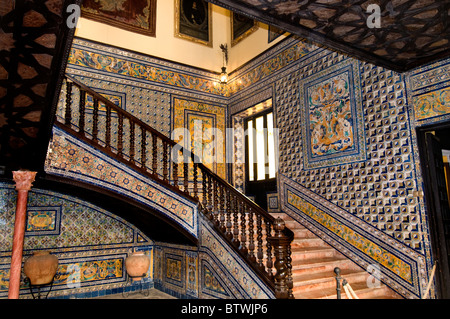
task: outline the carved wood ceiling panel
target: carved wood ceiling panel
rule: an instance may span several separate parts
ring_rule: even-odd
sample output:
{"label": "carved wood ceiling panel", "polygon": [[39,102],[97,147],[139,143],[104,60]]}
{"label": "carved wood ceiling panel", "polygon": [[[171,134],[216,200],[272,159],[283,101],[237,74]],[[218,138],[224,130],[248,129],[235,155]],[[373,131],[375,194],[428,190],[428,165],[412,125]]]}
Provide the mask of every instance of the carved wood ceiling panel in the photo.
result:
{"label": "carved wood ceiling panel", "polygon": [[296,0],[206,0],[212,3],[251,17],[262,22],[276,26],[313,42],[375,64],[397,71],[405,71],[432,61],[450,56],[450,1],[446,0]]}
{"label": "carved wood ceiling panel", "polygon": [[42,144],[50,127],[49,123],[51,117],[53,100],[64,57],[64,45],[67,41],[69,32],[64,19],[66,7],[70,1],[59,0],[37,1],[15,0],[2,0],[0,10],[0,165],[8,170],[21,169],[38,169],[42,164],[46,149]]}

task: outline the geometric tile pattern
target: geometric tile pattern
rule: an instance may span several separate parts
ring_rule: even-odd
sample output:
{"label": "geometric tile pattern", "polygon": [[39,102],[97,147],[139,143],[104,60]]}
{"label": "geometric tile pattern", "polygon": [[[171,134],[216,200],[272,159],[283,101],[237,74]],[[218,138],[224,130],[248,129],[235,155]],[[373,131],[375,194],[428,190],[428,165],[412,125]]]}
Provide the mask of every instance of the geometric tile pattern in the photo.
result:
{"label": "geometric tile pattern", "polygon": [[[101,290],[115,289],[122,286],[125,281],[124,260],[131,249],[139,247],[139,249],[150,249],[154,242],[143,234],[134,226],[117,216],[94,205],[71,196],[61,194],[57,192],[32,188],[28,195],[27,216],[27,223],[24,244],[24,259],[28,258],[34,250],[48,250],[59,258],[59,265],[57,271],[59,277],[54,283],[53,289],[49,297],[53,298],[73,294],[89,297]],[[0,244],[0,298],[6,297],[8,288],[10,259],[17,191],[12,183],[0,183],[0,205],[2,210]],[[24,281],[21,285],[21,298],[30,298],[28,286]],[[76,286],[70,286],[72,282]]]}
{"label": "geometric tile pattern", "polygon": [[[280,132],[280,172],[328,200],[418,251],[423,250],[417,199],[411,195],[417,188],[412,155],[412,144],[406,108],[405,86],[403,78],[400,74],[362,62],[360,66],[361,78],[362,100],[364,107],[364,123],[367,160],[333,165],[316,169],[297,169],[304,167],[304,159],[300,150],[306,147],[297,135],[297,130],[300,126],[298,110],[294,106],[295,100],[286,100],[282,97],[296,94],[296,84],[300,79],[300,72],[288,76],[277,83],[278,101],[277,115]],[[332,53],[325,60],[338,62],[339,58],[338,54]],[[319,61],[313,68],[323,69]]]}

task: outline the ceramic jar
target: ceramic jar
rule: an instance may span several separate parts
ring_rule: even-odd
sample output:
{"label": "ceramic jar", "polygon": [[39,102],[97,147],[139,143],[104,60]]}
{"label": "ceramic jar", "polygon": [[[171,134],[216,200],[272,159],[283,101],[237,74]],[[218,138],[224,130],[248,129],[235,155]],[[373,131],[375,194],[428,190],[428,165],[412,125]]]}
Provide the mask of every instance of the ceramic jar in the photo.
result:
{"label": "ceramic jar", "polygon": [[142,278],[147,272],[149,268],[150,264],[150,260],[148,256],[143,252],[137,252],[133,253],[125,259],[125,267],[128,274],[132,279],[133,281],[137,281],[142,279]]}
{"label": "ceramic jar", "polygon": [[58,265],[58,258],[47,251],[37,251],[25,261],[23,269],[25,274],[29,279],[32,285],[43,285],[51,283],[56,273]]}

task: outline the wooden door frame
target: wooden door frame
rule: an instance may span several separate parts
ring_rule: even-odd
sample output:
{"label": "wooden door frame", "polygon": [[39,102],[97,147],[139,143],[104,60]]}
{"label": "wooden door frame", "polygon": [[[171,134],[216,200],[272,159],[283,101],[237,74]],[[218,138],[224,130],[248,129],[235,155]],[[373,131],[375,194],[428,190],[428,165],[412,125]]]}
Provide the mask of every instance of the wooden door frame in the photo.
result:
{"label": "wooden door frame", "polygon": [[429,222],[429,232],[431,243],[431,248],[434,261],[435,260],[446,263],[446,265],[436,265],[436,292],[438,298],[450,298],[450,273],[447,271],[443,273],[441,269],[449,269],[450,267],[447,257],[439,254],[440,249],[438,247],[445,239],[443,239],[444,234],[439,230],[437,213],[435,207],[436,203],[435,202],[431,185],[433,183],[429,167],[428,154],[427,156],[428,149],[426,141],[426,134],[430,132],[442,129],[450,129],[450,121],[428,125],[416,128],[416,132],[422,175],[424,194],[424,202],[426,210],[427,218]]}

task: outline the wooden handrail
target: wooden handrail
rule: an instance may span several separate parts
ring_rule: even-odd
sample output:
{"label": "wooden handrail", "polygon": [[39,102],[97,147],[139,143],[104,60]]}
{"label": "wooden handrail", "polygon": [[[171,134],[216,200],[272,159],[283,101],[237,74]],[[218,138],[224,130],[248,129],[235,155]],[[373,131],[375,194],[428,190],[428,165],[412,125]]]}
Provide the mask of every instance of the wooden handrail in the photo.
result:
{"label": "wooden handrail", "polygon": [[[208,218],[213,226],[222,236],[248,263],[273,290],[277,298],[292,298],[292,273],[290,244],[293,239],[293,232],[286,227],[281,219],[275,218],[199,161],[198,157],[190,151],[141,120],[119,107],[103,96],[72,77],[66,74],[65,88],[66,86],[65,103],[60,107],[55,125],[95,147],[101,151],[164,185],[173,191],[197,203],[200,211]],[[87,109],[87,96],[92,97],[92,115]],[[173,154],[183,159],[182,163],[174,162]],[[78,105],[74,105],[74,94],[79,93]],[[104,115],[100,116],[100,107],[104,108]],[[117,124],[117,132],[112,130],[113,124]],[[111,142],[116,138],[116,143]]]}

